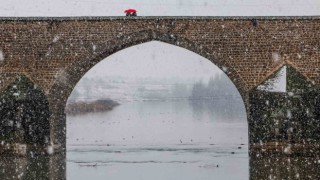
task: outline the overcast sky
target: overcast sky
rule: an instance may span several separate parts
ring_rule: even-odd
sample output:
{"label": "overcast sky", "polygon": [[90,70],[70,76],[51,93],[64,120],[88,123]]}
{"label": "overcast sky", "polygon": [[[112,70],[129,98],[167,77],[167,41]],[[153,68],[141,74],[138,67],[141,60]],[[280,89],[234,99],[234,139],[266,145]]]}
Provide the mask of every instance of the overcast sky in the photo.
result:
{"label": "overcast sky", "polygon": [[0,0],[0,16],[123,16],[123,10],[130,8],[134,8],[138,10],[138,15],[145,16],[263,16],[267,15],[278,16],[284,16],[288,15],[292,16],[301,15],[319,15],[320,11],[320,0]]}
{"label": "overcast sky", "polygon": [[[297,16],[320,15],[320,0],[0,0],[0,16],[124,16],[123,11],[128,8],[137,8],[139,16]],[[156,77],[164,77],[168,76],[181,77],[208,77],[213,75],[219,71],[207,60],[198,55],[184,49],[167,44],[158,42],[151,42],[125,49],[107,58],[107,61],[103,61],[93,68],[89,74],[102,76],[103,75],[112,76],[117,75],[135,77],[147,76]]]}
{"label": "overcast sky", "polygon": [[145,43],[125,49],[108,57],[93,68],[87,73],[89,77],[98,76],[113,76],[134,77],[141,78],[145,77],[160,78],[184,78],[189,79],[193,78],[206,80],[211,76],[213,76],[220,71],[216,66],[206,59],[199,55],[188,50],[176,46],[161,42],[155,41]]}

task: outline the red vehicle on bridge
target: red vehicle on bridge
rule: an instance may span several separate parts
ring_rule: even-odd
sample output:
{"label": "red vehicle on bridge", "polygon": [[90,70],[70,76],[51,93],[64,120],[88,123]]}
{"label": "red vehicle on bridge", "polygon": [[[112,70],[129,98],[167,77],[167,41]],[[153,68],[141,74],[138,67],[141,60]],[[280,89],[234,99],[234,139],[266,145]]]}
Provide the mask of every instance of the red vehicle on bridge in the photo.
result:
{"label": "red vehicle on bridge", "polygon": [[133,9],[128,9],[124,11],[126,14],[126,16],[137,16],[137,10]]}

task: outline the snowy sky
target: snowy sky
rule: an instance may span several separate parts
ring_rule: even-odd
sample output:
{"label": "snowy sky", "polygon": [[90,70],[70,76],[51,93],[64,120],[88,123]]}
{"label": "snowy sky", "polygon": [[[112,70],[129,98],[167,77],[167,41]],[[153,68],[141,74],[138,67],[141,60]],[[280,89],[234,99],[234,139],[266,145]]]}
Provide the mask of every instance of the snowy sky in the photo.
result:
{"label": "snowy sky", "polygon": [[138,10],[138,15],[145,16],[252,16],[250,15],[258,16],[273,15],[271,16],[296,15],[319,15],[320,11],[320,0],[0,0],[0,16],[122,16],[125,9],[130,8],[134,8]]}
{"label": "snowy sky", "polygon": [[88,77],[101,76],[99,77],[108,76],[118,76],[136,78],[150,77],[153,78],[171,78],[202,79],[207,80],[210,76],[214,76],[220,70],[208,60],[197,54],[179,47],[165,43],[156,41],[145,43],[125,49],[106,58],[106,60],[102,61],[88,72]]}
{"label": "snowy sky", "polygon": [[[130,8],[138,9],[138,16],[283,16],[320,15],[320,0],[0,0],[0,16],[124,16],[123,10]],[[103,61],[93,68],[89,73],[91,76],[98,75],[118,75],[136,77],[146,76],[157,77],[173,76],[182,77],[208,77],[218,72],[217,68],[205,59],[189,51],[163,43],[151,42],[123,50],[107,58],[107,61]],[[129,61],[127,56],[131,56]]]}

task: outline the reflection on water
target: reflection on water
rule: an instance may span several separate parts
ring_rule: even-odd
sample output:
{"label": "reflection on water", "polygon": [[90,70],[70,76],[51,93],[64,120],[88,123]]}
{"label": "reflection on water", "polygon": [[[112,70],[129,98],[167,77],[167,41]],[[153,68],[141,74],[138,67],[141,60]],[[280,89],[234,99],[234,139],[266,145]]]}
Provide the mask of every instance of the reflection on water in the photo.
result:
{"label": "reflection on water", "polygon": [[4,156],[0,157],[0,174],[1,180],[65,180],[65,172],[66,168],[65,167],[66,163],[64,154],[56,154],[51,156],[45,155],[32,155],[30,154],[26,157],[20,157]]}
{"label": "reflection on water", "polygon": [[[117,147],[114,152],[105,152],[105,147],[72,147],[70,150],[72,154],[70,160],[68,160],[68,180],[73,179],[92,179],[96,180],[103,179],[173,179],[179,179],[183,178],[190,179],[245,179],[259,180],[270,179],[276,180],[281,179],[290,179],[315,180],[320,179],[320,163],[318,158],[308,157],[250,157],[250,175],[242,173],[247,170],[248,166],[241,166],[245,160],[244,155],[245,150],[230,154],[231,147],[226,149],[221,149],[215,152],[217,155],[210,158],[217,159],[210,163],[202,163],[188,159],[169,159],[173,156],[168,156],[164,159],[160,156],[151,156],[155,159],[161,159],[158,161],[144,161],[130,157],[139,151],[139,148],[128,149],[128,152],[123,151],[123,154],[118,152],[122,147]],[[0,174],[1,180],[65,180],[65,166],[64,155],[60,154],[51,157],[43,156],[38,156],[33,158],[15,157],[0,157]],[[189,153],[189,157],[201,156],[202,152],[206,150],[193,149],[190,153],[185,146],[179,153]],[[110,159],[98,158],[104,154],[114,156]],[[127,160],[125,161],[115,161],[117,154]],[[148,149],[140,152],[142,156],[148,156]],[[73,159],[82,158],[87,157],[86,161],[76,161]],[[90,151],[98,151],[98,153],[91,153]],[[224,166],[231,162],[231,166]],[[157,152],[162,150],[153,149]],[[203,159],[209,158],[204,156]]]}
{"label": "reflection on water", "polygon": [[205,180],[214,177],[218,179],[248,179],[249,175],[248,142],[247,124],[243,104],[231,103],[216,99],[212,101],[190,101],[186,100],[172,101],[155,101],[133,102],[124,103],[110,112],[68,117],[68,148],[67,175],[69,179],[87,179],[91,178],[101,180],[106,178],[118,180],[135,179],[143,180],[156,179],[174,180],[179,179],[191,180],[198,179]]}
{"label": "reflection on water", "polygon": [[[184,143],[189,144],[199,143],[212,144],[248,144],[248,129],[244,110],[240,113],[231,109],[238,109],[233,106],[240,107],[233,104],[227,104],[218,106],[219,103],[196,102],[192,103],[189,101],[148,101],[146,102],[131,102],[123,104],[117,107],[112,111],[104,113],[99,113],[76,116],[68,116],[67,123],[67,144],[71,145],[80,144],[151,144],[155,145],[178,144]],[[201,109],[195,108],[201,104]],[[225,112],[225,109],[230,109],[230,112]]]}
{"label": "reflection on water", "polygon": [[206,145],[195,144],[191,145],[178,145],[156,146],[151,146],[141,147],[141,145],[113,146],[75,146],[69,147],[68,154],[69,152],[67,165],[68,169],[68,179],[88,179],[92,178],[97,180],[110,179],[132,179],[147,180],[151,179],[162,180],[170,180],[183,179],[187,180],[202,179],[211,179],[214,177],[221,180],[238,179],[248,179],[248,164],[247,145],[239,145],[240,149],[236,146],[228,146]]}
{"label": "reflection on water", "polygon": [[65,173],[68,180],[103,179],[120,180],[133,179],[164,179],[169,180],[184,179],[189,180],[199,179],[203,180],[210,179],[245,179],[320,179],[319,172],[315,170],[320,168],[319,158],[305,157],[281,157],[260,156],[248,157],[248,144],[247,125],[244,111],[239,112],[236,103],[231,104],[220,102],[200,102],[179,101],[175,102],[132,102],[123,104],[109,112],[67,117],[67,135],[67,162],[64,155],[44,156],[31,155],[27,157],[0,157],[0,179],[21,179],[25,180],[44,179],[65,179]]}
{"label": "reflection on water", "polygon": [[320,179],[320,162],[319,157],[302,157],[298,156],[294,157],[271,157],[273,156],[258,157],[250,157],[250,178],[255,180],[266,179],[278,180],[279,179],[291,179],[312,180],[316,180]]}
{"label": "reflection on water", "polygon": [[[199,179],[205,180],[214,177],[221,179],[238,179],[237,176],[248,180],[249,168],[247,143],[248,137],[246,121],[244,112],[235,111],[240,108],[238,104],[223,104],[217,107],[218,102],[214,102],[179,100],[181,101],[155,101],[133,102],[124,103],[110,112],[90,114],[79,116],[69,116],[67,124],[68,133],[67,172],[68,179],[122,179],[184,179],[188,180]],[[234,111],[226,113],[226,107]],[[228,173],[232,168],[234,173]]]}
{"label": "reflection on water", "polygon": [[[190,106],[191,104],[193,115],[198,118],[196,119],[202,119],[206,117],[204,116],[208,116],[212,121],[233,122],[237,122],[246,125],[246,114],[245,109],[242,98],[240,97],[236,97],[236,98],[225,96],[227,97],[222,97],[210,100],[197,100],[189,101]],[[233,100],[229,99],[228,98],[233,98],[231,99]]]}

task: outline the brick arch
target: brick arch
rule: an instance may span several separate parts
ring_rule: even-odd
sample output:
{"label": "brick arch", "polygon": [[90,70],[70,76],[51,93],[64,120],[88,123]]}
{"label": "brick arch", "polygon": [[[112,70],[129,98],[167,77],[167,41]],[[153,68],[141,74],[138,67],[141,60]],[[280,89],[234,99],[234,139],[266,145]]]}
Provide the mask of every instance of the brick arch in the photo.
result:
{"label": "brick arch", "polygon": [[233,68],[233,67],[226,62],[213,56],[211,52],[200,44],[195,43],[185,38],[170,34],[152,30],[145,30],[125,35],[111,40],[100,46],[104,47],[104,49],[100,50],[90,59],[88,56],[75,61],[65,68],[57,77],[50,89],[48,95],[52,114],[51,121],[52,132],[51,139],[65,143],[64,135],[61,129],[65,126],[65,115],[64,111],[67,100],[79,80],[93,67],[98,63],[109,56],[122,50],[129,47],[152,41],[159,41],[180,47],[195,53],[207,59],[222,70],[224,70],[225,73],[233,83],[242,97],[245,106],[247,109],[247,104],[245,100],[246,96],[245,85],[240,76]]}
{"label": "brick arch", "polygon": [[[234,68],[225,61],[217,58],[213,56],[211,52],[200,44],[195,43],[185,38],[166,33],[150,30],[146,30],[137,32],[114,39],[107,42],[104,46],[107,47],[99,52],[100,53],[94,55],[91,59],[87,59],[87,57],[82,58],[76,61],[75,61],[65,68],[63,72],[59,75],[51,87],[49,91],[49,95],[53,99],[57,98],[56,94],[63,88],[63,97],[68,98],[72,91],[75,86],[78,82],[84,75],[87,72],[94,66],[101,61],[111,55],[126,48],[148,42],[153,41],[158,41],[166,43],[180,47],[195,53],[207,59],[222,70],[224,70],[225,73],[237,88],[241,95],[243,95],[245,91],[245,86],[240,76],[234,69]],[[68,83],[62,81],[60,79],[65,79]],[[67,99],[65,99],[63,103],[65,104]],[[62,95],[61,92],[58,94]]]}

